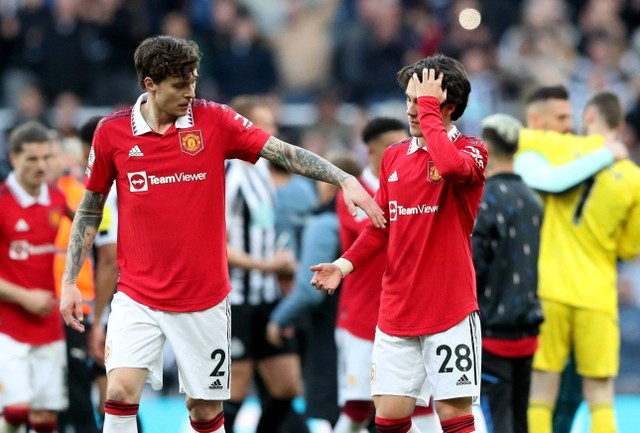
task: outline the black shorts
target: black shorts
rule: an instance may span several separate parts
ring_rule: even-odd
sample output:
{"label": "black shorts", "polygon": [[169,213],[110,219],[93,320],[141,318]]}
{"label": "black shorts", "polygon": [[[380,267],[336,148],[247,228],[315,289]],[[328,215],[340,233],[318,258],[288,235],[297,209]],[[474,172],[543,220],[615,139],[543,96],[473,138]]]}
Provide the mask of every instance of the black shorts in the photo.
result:
{"label": "black shorts", "polygon": [[269,303],[271,304],[251,305],[231,305],[231,329],[232,333],[231,352],[231,360],[238,360],[249,359],[258,360],[278,355],[297,353],[297,345],[295,339],[283,339],[283,347],[275,347],[266,340],[266,327],[271,314],[277,303]]}

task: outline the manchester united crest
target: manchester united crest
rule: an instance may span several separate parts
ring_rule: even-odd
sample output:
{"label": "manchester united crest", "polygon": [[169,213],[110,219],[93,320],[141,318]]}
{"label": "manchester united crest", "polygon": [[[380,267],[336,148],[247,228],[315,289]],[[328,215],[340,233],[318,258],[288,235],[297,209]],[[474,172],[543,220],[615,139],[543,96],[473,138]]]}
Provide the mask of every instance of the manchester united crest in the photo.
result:
{"label": "manchester united crest", "polygon": [[203,150],[204,146],[202,138],[202,134],[200,130],[194,130],[188,131],[179,132],[180,145],[181,151],[190,155],[195,155]]}
{"label": "manchester united crest", "polygon": [[438,170],[434,162],[435,161],[430,160],[429,162],[428,160],[427,175],[427,180],[430,182],[435,184],[439,184],[443,179]]}
{"label": "manchester united crest", "polygon": [[49,211],[49,222],[51,226],[51,227],[56,228],[59,226],[61,218],[61,214],[62,215],[60,210],[54,208]]}

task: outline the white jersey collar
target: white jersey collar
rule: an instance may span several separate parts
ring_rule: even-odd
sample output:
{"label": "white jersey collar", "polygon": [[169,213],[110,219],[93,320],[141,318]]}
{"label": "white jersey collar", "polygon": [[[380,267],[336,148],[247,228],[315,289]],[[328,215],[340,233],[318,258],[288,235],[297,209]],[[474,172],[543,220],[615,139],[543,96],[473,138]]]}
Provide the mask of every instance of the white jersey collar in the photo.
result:
{"label": "white jersey collar", "polygon": [[49,206],[51,201],[47,185],[43,182],[40,186],[40,191],[37,198],[32,196],[21,186],[16,177],[14,172],[11,172],[7,179],[7,186],[16,200],[22,208],[26,208],[36,204],[39,204],[43,206]]}
{"label": "white jersey collar", "polygon": [[374,175],[372,171],[370,165],[363,170],[361,177],[362,181],[373,191],[377,191],[379,188],[380,182],[379,178]]}
{"label": "white jersey collar", "polygon": [[[417,137],[412,137],[411,143],[407,152],[407,155],[410,155],[416,152],[422,146],[419,146]],[[461,134],[454,124],[447,134],[450,140],[454,142],[458,139]],[[422,148],[424,151],[428,151],[426,143]]]}
{"label": "white jersey collar", "polygon": [[[132,131],[134,136],[139,136],[152,131],[142,115],[141,108],[142,103],[146,102],[148,98],[148,93],[145,92],[139,96],[133,108],[131,118],[131,123]],[[194,121],[193,116],[192,105],[190,104],[186,115],[177,118],[174,124],[176,128],[189,128],[194,126]]]}

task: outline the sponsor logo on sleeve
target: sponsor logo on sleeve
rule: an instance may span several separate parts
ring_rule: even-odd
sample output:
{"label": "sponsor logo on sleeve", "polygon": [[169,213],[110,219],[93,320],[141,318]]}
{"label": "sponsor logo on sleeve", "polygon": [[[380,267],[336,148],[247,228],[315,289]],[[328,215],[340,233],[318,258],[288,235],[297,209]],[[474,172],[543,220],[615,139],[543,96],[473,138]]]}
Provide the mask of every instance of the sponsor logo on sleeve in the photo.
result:
{"label": "sponsor logo on sleeve", "polygon": [[196,155],[204,149],[202,134],[200,130],[193,130],[189,131],[183,131],[179,132],[180,147],[181,151],[192,156]]}
{"label": "sponsor logo on sleeve", "polygon": [[479,168],[484,168],[484,163],[482,155],[478,149],[479,148],[477,148],[473,146],[466,146],[462,151],[472,156],[473,157],[476,164]]}

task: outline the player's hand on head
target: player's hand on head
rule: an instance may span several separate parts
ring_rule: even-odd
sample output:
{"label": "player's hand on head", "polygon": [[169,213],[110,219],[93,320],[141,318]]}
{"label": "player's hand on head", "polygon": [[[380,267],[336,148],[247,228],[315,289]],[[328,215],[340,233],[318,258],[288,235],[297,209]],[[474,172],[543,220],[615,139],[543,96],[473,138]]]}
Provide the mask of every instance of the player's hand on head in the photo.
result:
{"label": "player's hand on head", "polygon": [[344,200],[351,214],[355,217],[357,214],[357,210],[356,206],[360,207],[367,215],[375,227],[384,228],[387,221],[385,220],[383,212],[375,201],[370,195],[362,186],[356,178],[352,177],[346,180],[342,186],[344,194],[343,195]]}
{"label": "player's hand on head", "polygon": [[447,98],[447,90],[443,88],[442,83],[443,84],[444,75],[442,72],[436,73],[436,69],[431,69],[423,68],[421,77],[416,73],[413,74],[412,78],[416,88],[416,97],[427,96],[431,96],[436,97],[441,104],[445,102]]}
{"label": "player's hand on head", "polygon": [[51,314],[57,306],[57,302],[52,291],[41,289],[24,290],[24,295],[21,304],[26,310],[34,314],[45,317]]}
{"label": "player's hand on head", "polygon": [[80,292],[76,285],[63,282],[60,297],[60,312],[62,315],[66,325],[78,332],[84,332],[85,328],[82,322],[84,320],[82,308],[82,297]]}
{"label": "player's hand on head", "polygon": [[315,273],[310,283],[319,290],[332,296],[343,278],[343,272],[334,263],[322,263],[310,267],[310,270]]}

